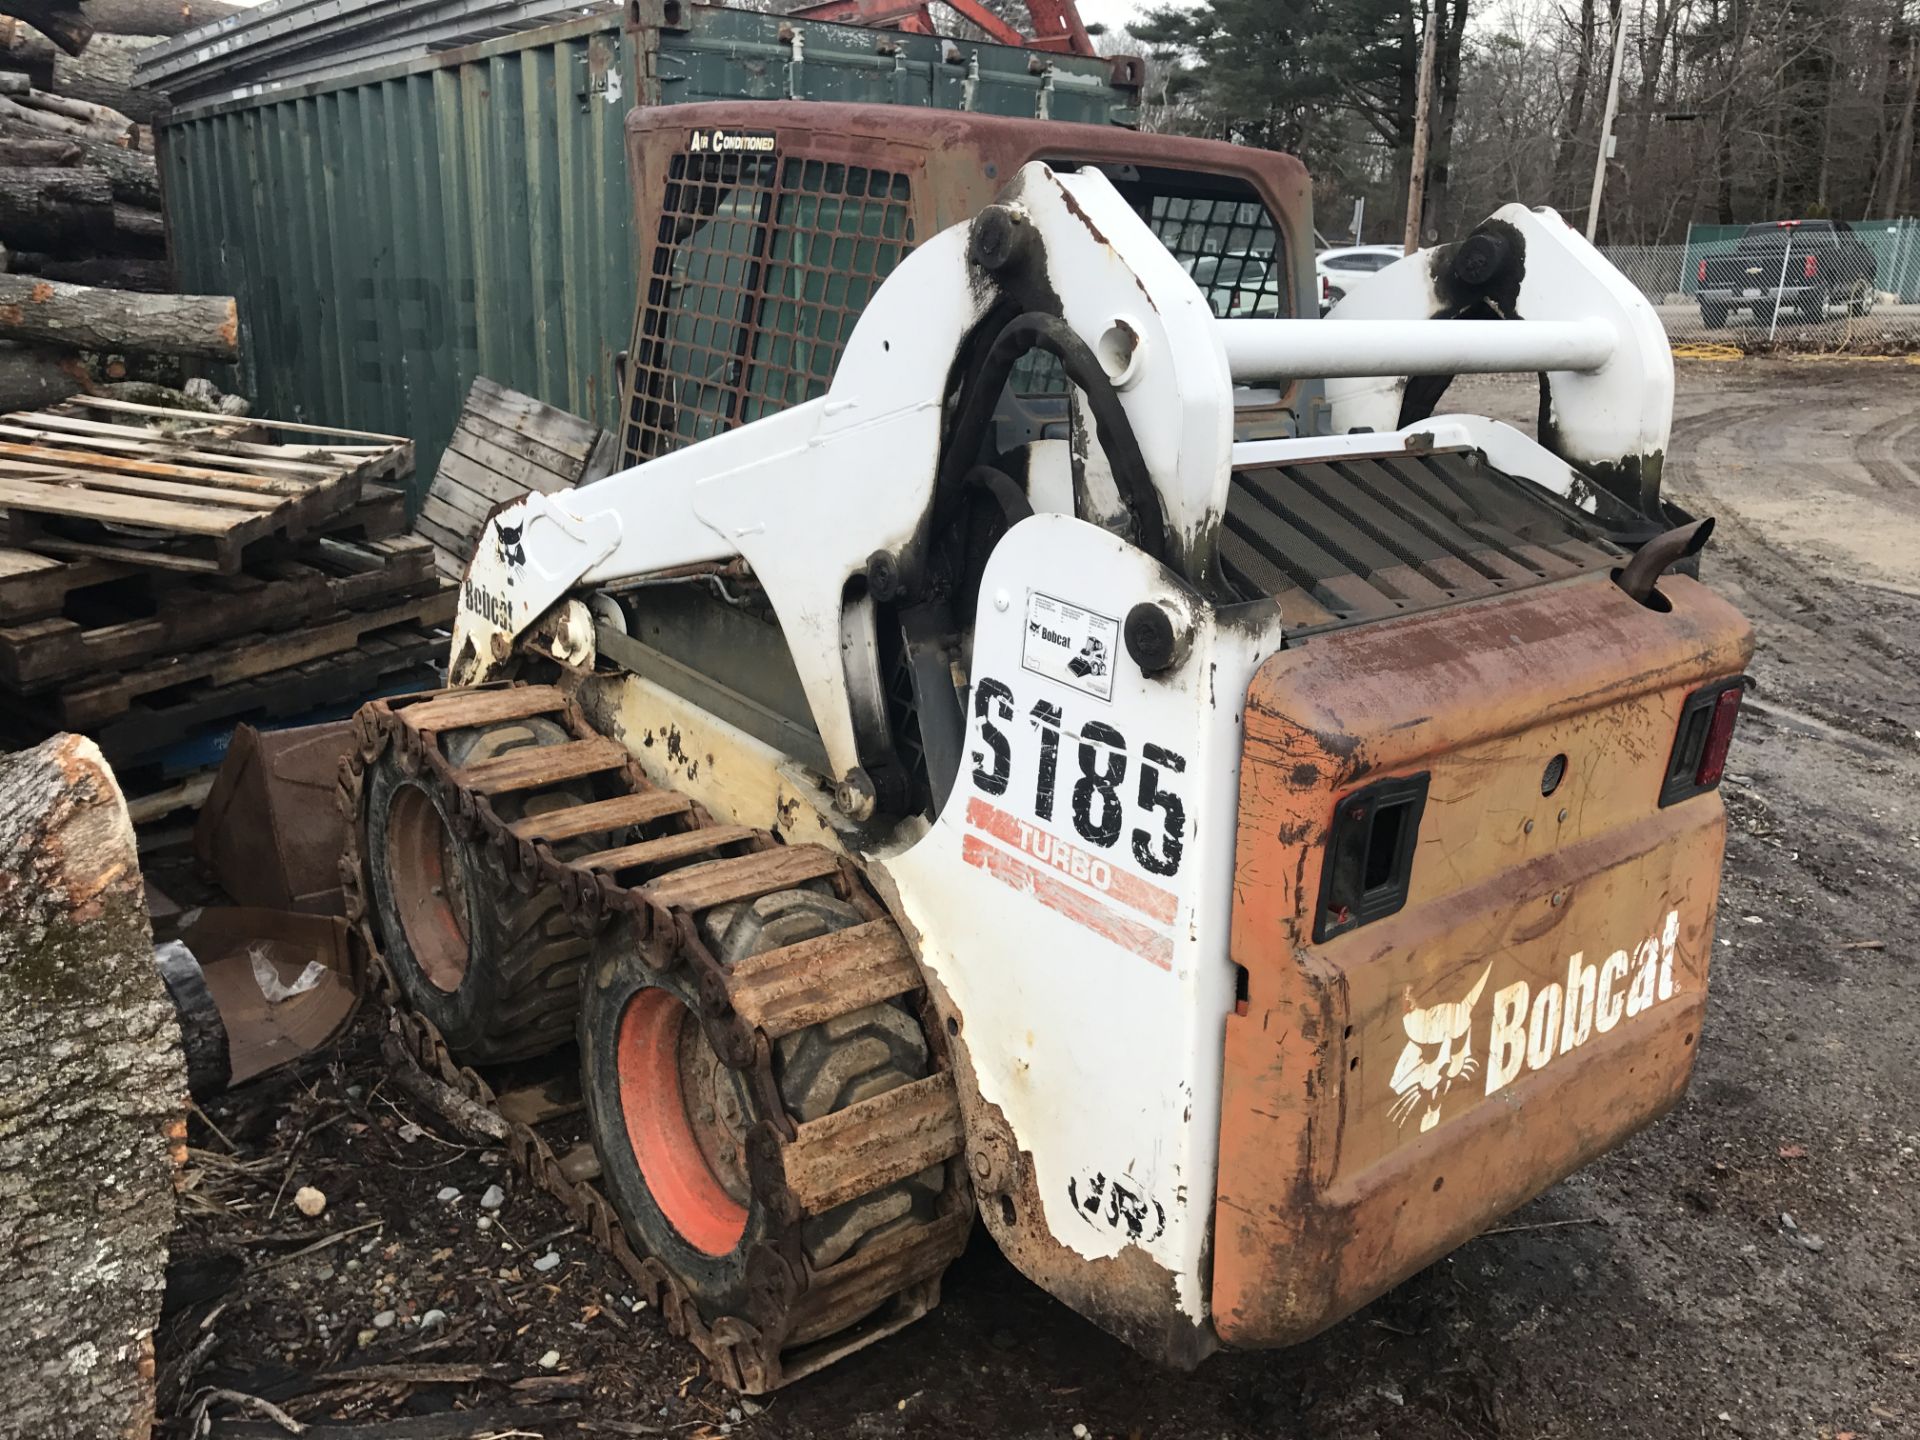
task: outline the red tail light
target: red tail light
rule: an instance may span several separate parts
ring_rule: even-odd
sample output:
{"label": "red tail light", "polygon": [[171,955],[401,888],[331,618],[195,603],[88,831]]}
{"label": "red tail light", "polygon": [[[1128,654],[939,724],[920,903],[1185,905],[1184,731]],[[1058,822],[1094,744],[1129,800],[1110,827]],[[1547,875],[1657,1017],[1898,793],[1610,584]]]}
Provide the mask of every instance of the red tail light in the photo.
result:
{"label": "red tail light", "polygon": [[1722,691],[1715,699],[1707,738],[1695,776],[1695,783],[1702,787],[1717,785],[1721,780],[1743,693],[1743,687],[1736,685]]}
{"label": "red tail light", "polygon": [[1704,284],[1706,280],[1707,266],[1707,261],[1703,258],[1699,261],[1697,278],[1699,283]]}
{"label": "red tail light", "polygon": [[1804,278],[1811,279],[1815,278],[1817,273],[1817,256],[1813,254],[1807,254],[1803,261],[1803,272]]}
{"label": "red tail light", "polygon": [[1726,759],[1746,681],[1743,677],[1698,689],[1684,703],[1659,800],[1662,807],[1718,787],[1723,777]]}

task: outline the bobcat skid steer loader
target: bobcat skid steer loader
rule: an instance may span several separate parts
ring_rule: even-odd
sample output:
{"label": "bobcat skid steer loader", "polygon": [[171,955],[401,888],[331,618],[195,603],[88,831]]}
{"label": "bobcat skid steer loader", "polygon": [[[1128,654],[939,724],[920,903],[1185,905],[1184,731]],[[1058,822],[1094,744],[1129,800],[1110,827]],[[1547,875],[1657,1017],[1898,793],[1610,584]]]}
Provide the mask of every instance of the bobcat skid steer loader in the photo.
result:
{"label": "bobcat skid steer loader", "polygon": [[[624,393],[629,468],[574,492],[529,495],[496,511],[465,576],[447,690],[367,705],[344,777],[349,898],[413,1054],[509,1121],[515,1158],[613,1253],[726,1384],[757,1393],[789,1382],[926,1314],[976,1217],[1024,1274],[1155,1361],[1190,1367],[1215,1348],[1284,1346],[1320,1331],[1674,1106],[1699,1045],[1725,826],[1718,785],[1752,642],[1743,618],[1683,570],[1706,536],[1658,498],[1673,388],[1667,340],[1643,298],[1553,213],[1508,206],[1459,243],[1407,257],[1325,319],[1314,318],[1305,176],[1294,162],[1223,146],[956,117],[763,104],[635,117],[630,138],[651,251]],[[1435,413],[1447,376],[1470,370],[1540,375],[1541,440],[1475,415]],[[513,1063],[576,1040],[583,1112],[516,1083]]]}

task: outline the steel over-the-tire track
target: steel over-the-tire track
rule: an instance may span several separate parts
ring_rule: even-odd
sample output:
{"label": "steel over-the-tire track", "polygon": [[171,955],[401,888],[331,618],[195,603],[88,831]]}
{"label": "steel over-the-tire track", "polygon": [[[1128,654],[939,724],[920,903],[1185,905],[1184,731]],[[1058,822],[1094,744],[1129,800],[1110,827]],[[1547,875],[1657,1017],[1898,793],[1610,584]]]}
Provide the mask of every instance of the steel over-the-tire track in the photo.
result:
{"label": "steel over-the-tire track", "polygon": [[[773,1390],[906,1326],[938,1304],[940,1275],[965,1246],[973,1204],[960,1162],[963,1134],[956,1092],[940,1032],[904,938],[848,860],[819,846],[783,846],[768,832],[717,823],[702,807],[651,784],[623,747],[595,733],[574,701],[553,686],[515,685],[437,691],[370,702],[356,715],[354,744],[341,766],[338,795],[349,833],[341,865],[347,912],[370,961],[369,982],[390,1009],[393,1030],[418,1064],[503,1118],[514,1165],[565,1206],[580,1228],[616,1261],[677,1334],[694,1343],[718,1381],[749,1395]],[[430,1021],[406,1009],[383,952],[369,899],[362,821],[366,774],[389,753],[411,778],[439,788],[454,824],[493,849],[510,881],[524,892],[555,884],[574,923],[591,935],[624,916],[646,963],[657,969],[693,966],[702,1028],[720,1059],[745,1077],[762,1117],[747,1138],[749,1182],[771,1220],[769,1235],[746,1256],[750,1295],[744,1314],[703,1317],[685,1287],[658,1260],[635,1252],[611,1204],[591,1179],[571,1180],[537,1127],[510,1120],[484,1076],[458,1062]],[[771,1062],[774,1038],[898,997],[912,997],[935,1067],[928,1076],[808,1123],[796,1123],[782,1105]],[[719,965],[701,938],[695,917],[708,907],[822,880],[867,919],[840,943],[819,939],[756,957],[742,975]],[[835,1264],[815,1269],[804,1254],[799,1228],[808,1218],[937,1165],[945,1178],[933,1216],[881,1234]],[[445,732],[539,715],[558,720],[577,742],[528,753],[511,775],[456,770],[437,740]],[[643,883],[622,885],[590,855],[562,861],[549,842],[588,825],[643,833],[632,853],[657,840],[662,860]],[[511,823],[496,815],[489,795],[540,786],[584,767],[612,778],[621,795]],[[790,1348],[785,1341],[796,1332],[820,1337]]]}

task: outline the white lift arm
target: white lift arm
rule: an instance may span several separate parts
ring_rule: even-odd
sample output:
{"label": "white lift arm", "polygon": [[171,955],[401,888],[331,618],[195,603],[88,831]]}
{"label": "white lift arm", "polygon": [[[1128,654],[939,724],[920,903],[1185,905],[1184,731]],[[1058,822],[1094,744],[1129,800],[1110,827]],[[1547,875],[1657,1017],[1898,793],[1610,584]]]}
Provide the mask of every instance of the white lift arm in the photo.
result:
{"label": "white lift arm", "polygon": [[1620,345],[1617,331],[1602,319],[1521,321],[1493,326],[1470,320],[1433,320],[1417,323],[1395,320],[1349,320],[1336,326],[1325,320],[1240,319],[1216,322],[1235,382],[1268,383],[1298,377],[1344,378],[1373,376],[1389,365],[1404,376],[1547,371],[1599,372],[1614,358]]}
{"label": "white lift arm", "polygon": [[[1671,358],[1652,308],[1582,240],[1550,213],[1507,207],[1487,225],[1499,228],[1503,276],[1525,322],[1432,319],[1449,311],[1451,246],[1392,265],[1321,321],[1216,321],[1201,290],[1145,222],[1100,173],[1058,174],[1042,162],[1025,165],[998,203],[971,225],[955,227],[920,245],[877,291],[850,337],[826,395],[577,490],[529,496],[496,514],[483,535],[465,578],[453,645],[451,681],[474,683],[508,662],[516,639],[573,589],[743,557],[774,605],[836,780],[846,780],[860,762],[850,657],[872,650],[871,611],[847,598],[875,554],[911,547],[928,528],[939,479],[944,415],[957,358],[989,348],[974,332],[1010,308],[1041,316],[1106,375],[1101,396],[1110,420],[1123,414],[1135,472],[1157,502],[1165,534],[1135,541],[1196,582],[1211,564],[1234,465],[1234,383],[1277,376],[1362,377],[1328,380],[1337,428],[1398,429],[1407,377],[1474,370],[1539,370],[1549,375],[1556,450],[1582,467],[1593,463],[1639,467],[1664,448],[1672,397]],[[991,228],[1012,257],[989,263]],[[1082,390],[1103,387],[1091,367]]]}
{"label": "white lift arm", "polygon": [[[1347,294],[1323,319],[1330,338],[1346,326],[1358,327],[1351,344],[1338,347],[1347,358],[1372,351],[1378,363],[1349,359],[1340,367],[1292,371],[1326,376],[1336,434],[1362,427],[1389,432],[1425,415],[1402,415],[1410,376],[1503,369],[1539,372],[1545,379],[1540,440],[1559,457],[1620,493],[1640,495],[1640,508],[1652,510],[1671,425],[1674,388],[1671,344],[1647,297],[1554,211],[1511,204],[1494,213],[1467,242],[1417,252],[1385,268]],[[1408,359],[1448,348],[1437,336],[1469,323],[1489,332],[1461,349],[1461,358],[1486,362],[1424,368]],[[1568,326],[1608,332],[1610,351],[1577,341]],[[1383,345],[1371,337],[1398,328],[1405,340]],[[1476,268],[1499,270],[1491,289],[1482,286]],[[1512,355],[1523,364],[1494,364],[1499,355]],[[1456,321],[1444,318],[1463,313],[1484,318]]]}

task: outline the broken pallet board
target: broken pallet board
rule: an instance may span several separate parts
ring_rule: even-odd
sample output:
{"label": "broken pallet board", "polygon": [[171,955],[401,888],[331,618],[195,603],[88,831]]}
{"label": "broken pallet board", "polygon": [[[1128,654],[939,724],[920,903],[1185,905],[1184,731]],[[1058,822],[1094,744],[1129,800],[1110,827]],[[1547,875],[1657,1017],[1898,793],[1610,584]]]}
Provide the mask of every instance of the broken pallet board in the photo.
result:
{"label": "broken pallet board", "polygon": [[429,689],[438,684],[448,645],[445,636],[416,625],[399,625],[365,636],[354,649],[179,696],[148,696],[93,732],[103,752],[114,766],[129,765],[156,755],[210,728],[225,731],[241,721],[255,724],[304,716],[329,705],[350,713],[350,701],[403,688]]}
{"label": "broken pallet board", "polygon": [[60,613],[71,593],[114,581],[135,573],[135,568],[103,560],[66,560],[17,549],[0,547],[0,624],[29,620]]}
{"label": "broken pallet board", "polygon": [[551,495],[592,477],[606,450],[601,429],[582,419],[479,376],[473,383],[414,528],[434,545],[442,573],[455,578],[462,576],[488,517],[495,508],[533,491]]}
{"label": "broken pallet board", "polygon": [[129,711],[138,698],[194,684],[215,688],[353,649],[375,631],[405,623],[442,627],[452,620],[456,595],[450,587],[428,596],[307,625],[292,631],[253,638],[222,648],[172,658],[166,662],[99,681],[88,681],[44,698],[58,727],[98,733],[98,728]]}
{"label": "broken pallet board", "polygon": [[183,810],[198,810],[204,803],[217,777],[217,769],[209,767],[194,771],[182,777],[163,779],[146,788],[121,776],[123,787],[127,794],[129,816],[135,826],[148,825]]}
{"label": "broken pallet board", "polygon": [[[166,576],[128,599],[119,593],[125,584],[96,594],[78,593],[67,613],[0,627],[0,685],[27,695],[76,678],[129,669],[223,642],[439,589],[431,547],[420,538],[408,536],[363,544],[327,538],[311,542],[295,555],[268,559],[237,577]],[[20,552],[0,551],[0,574]],[[65,562],[82,573],[105,562]]]}
{"label": "broken pallet board", "polygon": [[[141,567],[98,558],[67,558],[0,546],[0,627],[63,614],[80,592],[118,582],[133,583],[152,593],[183,578],[178,572]],[[371,485],[360,503],[323,528],[320,536],[292,552],[296,556],[329,541],[361,547],[403,537],[406,528],[403,492]],[[415,537],[404,537],[427,550],[431,566],[431,548]]]}
{"label": "broken pallet board", "polygon": [[[100,396],[75,396],[62,406],[61,411],[110,412],[111,417],[129,425],[170,426],[185,437],[208,436],[243,450],[253,446],[273,459],[282,451],[291,451],[295,459],[317,456],[361,457],[363,481],[402,481],[413,473],[413,443],[408,437],[255,416],[240,417],[146,405]],[[263,444],[249,438],[249,432],[276,433],[288,438]]]}
{"label": "broken pallet board", "polygon": [[[0,504],[8,513],[8,535],[14,544],[48,553],[100,558],[143,567],[236,573],[246,546],[269,535],[301,536],[334,525],[360,502],[364,484],[411,470],[411,442],[350,431],[341,443],[263,443],[273,428],[303,432],[316,428],[135,405],[84,396],[58,409],[0,415]],[[87,412],[104,407],[113,418],[104,421]]]}
{"label": "broken pallet board", "polygon": [[363,486],[361,499],[353,506],[315,527],[315,534],[349,536],[365,541],[376,541],[404,535],[408,529],[405,492],[389,486],[368,484]]}

